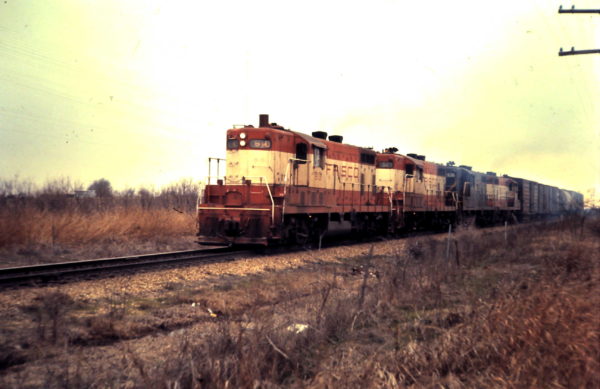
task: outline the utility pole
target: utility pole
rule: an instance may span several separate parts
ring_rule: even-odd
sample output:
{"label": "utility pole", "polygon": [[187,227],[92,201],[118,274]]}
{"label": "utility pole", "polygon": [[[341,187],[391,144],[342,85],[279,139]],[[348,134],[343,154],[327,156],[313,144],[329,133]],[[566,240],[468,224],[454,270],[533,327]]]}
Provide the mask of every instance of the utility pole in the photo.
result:
{"label": "utility pole", "polygon": [[[575,9],[575,6],[573,6],[569,9],[563,9],[561,4],[558,11],[559,14],[567,13],[574,14],[591,14],[595,13],[600,14],[600,9]],[[600,54],[600,49],[576,50],[572,46],[570,51],[564,51],[561,47],[558,56],[563,56],[585,54]]]}

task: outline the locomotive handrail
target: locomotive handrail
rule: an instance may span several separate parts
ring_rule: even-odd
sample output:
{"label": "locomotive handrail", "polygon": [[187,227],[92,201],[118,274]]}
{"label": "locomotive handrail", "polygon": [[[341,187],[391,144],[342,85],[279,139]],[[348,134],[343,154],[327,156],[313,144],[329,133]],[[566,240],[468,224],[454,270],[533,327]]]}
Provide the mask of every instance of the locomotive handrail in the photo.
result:
{"label": "locomotive handrail", "polygon": [[269,211],[272,209],[268,208],[259,208],[239,207],[229,207],[231,206],[219,207],[212,206],[202,207],[200,206],[196,208],[199,210],[240,210],[261,211]]}
{"label": "locomotive handrail", "polygon": [[208,177],[207,184],[209,185],[211,184],[212,174],[212,168],[213,164],[211,163],[214,159],[217,163],[217,173],[216,177],[218,180],[220,169],[220,165],[221,161],[227,162],[226,161],[226,159],[222,158],[213,157],[209,157],[208,160]]}
{"label": "locomotive handrail", "polygon": [[410,179],[414,178],[414,175],[410,174],[406,174],[404,175],[403,184],[403,205],[402,209],[403,215],[406,211],[407,203],[406,195],[406,192],[407,180]]}
{"label": "locomotive handrail", "polygon": [[291,170],[290,168],[292,160],[290,157],[286,166],[286,169],[284,177],[284,184],[283,193],[281,219],[282,223],[284,222],[285,214],[285,208],[287,193],[288,179],[288,175]]}
{"label": "locomotive handrail", "polygon": [[455,206],[455,210],[458,210],[459,208],[459,199],[456,193],[455,192],[451,192],[453,200],[454,200]]}
{"label": "locomotive handrail", "polygon": [[308,159],[295,158],[291,157],[290,159],[289,157],[289,161],[307,162],[308,162]]}
{"label": "locomotive handrail", "polygon": [[263,183],[263,179],[268,192],[270,200],[271,200],[271,224],[274,224],[275,208],[275,204],[274,199],[272,195],[271,189],[267,180],[266,176],[249,176],[244,178],[247,178],[245,179],[252,178],[250,179],[255,178],[262,180],[260,182],[261,185]]}
{"label": "locomotive handrail", "polygon": [[[244,179],[260,179],[259,185],[264,183],[267,189],[271,203],[271,209],[261,208],[255,208],[233,207],[203,207],[197,206],[197,210],[206,209],[227,209],[231,210],[236,209],[241,209],[261,211],[271,211],[271,223],[274,224],[275,208],[275,204],[271,189],[268,181],[265,176],[248,176]],[[239,183],[227,183],[227,179],[225,175],[223,182],[224,185],[239,185]]]}
{"label": "locomotive handrail", "polygon": [[271,218],[271,224],[274,224],[275,208],[275,203],[273,198],[272,193],[267,180],[266,177],[264,177],[266,186],[267,188],[272,205]]}

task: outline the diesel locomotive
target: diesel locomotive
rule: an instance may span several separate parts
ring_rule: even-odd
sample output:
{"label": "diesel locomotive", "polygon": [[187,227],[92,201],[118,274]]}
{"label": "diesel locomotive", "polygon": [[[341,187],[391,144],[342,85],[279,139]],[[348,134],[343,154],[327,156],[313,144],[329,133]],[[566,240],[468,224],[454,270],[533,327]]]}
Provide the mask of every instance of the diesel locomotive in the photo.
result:
{"label": "diesel locomotive", "polygon": [[[578,193],[507,175],[499,176],[492,172],[482,173],[474,171],[469,166],[428,162],[422,154],[398,154],[395,147],[380,152],[344,143],[342,136],[316,131],[310,135],[290,130],[269,121],[268,115],[259,115],[259,126],[235,126],[226,132],[226,160],[209,158],[209,178],[197,206],[198,243],[216,245],[241,245],[304,244],[322,237],[341,233],[372,234],[395,234],[407,230],[461,223],[491,224],[500,221],[523,221],[583,210],[583,196]],[[222,162],[226,170],[224,176],[219,176]],[[212,176],[214,164],[218,166],[216,176]]]}

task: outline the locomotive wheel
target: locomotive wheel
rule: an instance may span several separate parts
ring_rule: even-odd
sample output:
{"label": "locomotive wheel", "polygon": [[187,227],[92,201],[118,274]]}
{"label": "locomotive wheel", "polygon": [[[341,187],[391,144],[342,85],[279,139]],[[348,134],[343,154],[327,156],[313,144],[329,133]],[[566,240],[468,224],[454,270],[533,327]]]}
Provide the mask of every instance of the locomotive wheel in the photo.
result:
{"label": "locomotive wheel", "polygon": [[462,228],[466,230],[471,229],[475,227],[477,222],[477,218],[476,215],[470,215],[468,216],[464,216],[462,219],[460,224]]}
{"label": "locomotive wheel", "polygon": [[309,241],[309,236],[308,232],[298,231],[296,231],[296,238],[295,240],[298,245],[302,246],[306,245]]}
{"label": "locomotive wheel", "polygon": [[307,221],[301,220],[298,224],[295,233],[295,243],[300,246],[303,247],[307,245],[310,241],[311,236],[310,231],[306,222]]}

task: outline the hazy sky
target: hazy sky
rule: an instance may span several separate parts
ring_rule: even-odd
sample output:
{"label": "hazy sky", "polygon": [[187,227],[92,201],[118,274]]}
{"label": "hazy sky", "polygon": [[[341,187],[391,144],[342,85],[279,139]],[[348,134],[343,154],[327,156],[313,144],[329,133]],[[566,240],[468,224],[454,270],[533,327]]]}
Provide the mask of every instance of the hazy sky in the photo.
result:
{"label": "hazy sky", "polygon": [[[86,184],[104,176],[117,188],[164,184],[182,177],[202,178],[207,175],[206,158],[224,155],[225,130],[235,124],[257,124],[260,112],[287,128],[305,132],[320,130],[342,135],[351,144],[382,148],[395,145],[402,153],[416,152],[442,164],[450,159],[482,171],[497,171],[584,192],[594,187],[600,194],[600,55],[558,56],[559,47],[582,49],[600,48],[600,15],[558,15],[558,7],[572,4],[546,0],[470,1],[290,1],[0,0],[0,177],[21,177],[40,181],[65,175]],[[600,8],[598,1],[576,1],[577,8]]]}

